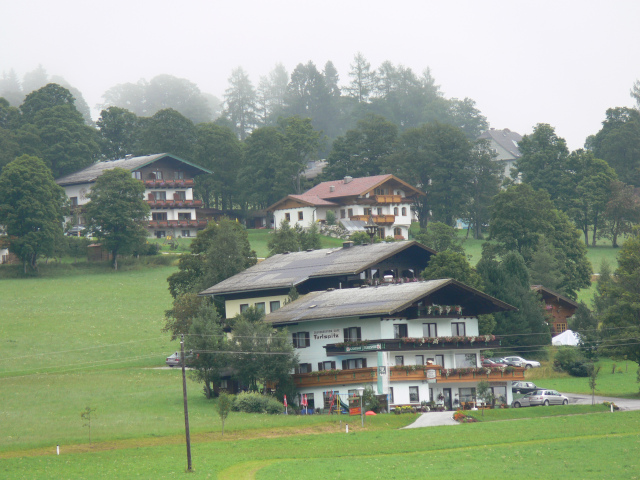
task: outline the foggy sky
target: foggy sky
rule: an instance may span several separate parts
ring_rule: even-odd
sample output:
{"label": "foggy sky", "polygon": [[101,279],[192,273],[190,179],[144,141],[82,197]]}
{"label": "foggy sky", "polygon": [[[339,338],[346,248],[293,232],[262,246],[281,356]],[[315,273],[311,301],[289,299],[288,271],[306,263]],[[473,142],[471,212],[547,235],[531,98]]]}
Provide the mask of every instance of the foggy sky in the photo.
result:
{"label": "foggy sky", "polygon": [[313,61],[320,71],[327,60],[333,61],[340,75],[341,84],[347,84],[349,65],[360,50],[375,69],[385,60],[411,67],[418,75],[429,66],[445,97],[472,98],[494,128],[507,128],[527,135],[537,123],[550,123],[573,150],[582,147],[587,136],[599,130],[607,108],[634,105],[628,93],[634,81],[640,78],[640,4],[639,0],[603,1],[468,1],[294,0],[246,1],[192,0],[115,0],[100,3],[83,0],[24,0],[18,1],[0,0],[0,72],[14,68],[19,77],[42,64],[50,75],[60,75],[81,91],[92,109],[102,101],[101,95],[110,87],[165,73],[194,81],[201,89],[222,99],[232,68],[243,66],[256,86],[260,75],[267,75],[277,62],[282,62],[290,74],[298,63]]}

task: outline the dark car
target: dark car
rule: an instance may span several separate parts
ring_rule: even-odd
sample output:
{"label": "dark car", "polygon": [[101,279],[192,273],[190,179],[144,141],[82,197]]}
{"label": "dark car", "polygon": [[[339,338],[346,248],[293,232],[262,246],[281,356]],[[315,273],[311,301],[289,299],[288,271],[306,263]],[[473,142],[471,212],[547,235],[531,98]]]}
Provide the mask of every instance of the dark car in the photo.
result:
{"label": "dark car", "polygon": [[482,367],[489,368],[503,368],[509,365],[506,364],[506,363],[495,361],[491,359],[486,359],[482,360]]}
{"label": "dark car", "polygon": [[540,389],[540,387],[536,386],[534,383],[530,382],[514,381],[512,384],[512,393],[525,394],[530,393]]}
{"label": "dark car", "polygon": [[508,366],[520,367],[523,365],[519,362],[515,361],[510,361],[505,358],[501,357],[495,357],[493,358],[489,359],[498,363],[506,364]]}

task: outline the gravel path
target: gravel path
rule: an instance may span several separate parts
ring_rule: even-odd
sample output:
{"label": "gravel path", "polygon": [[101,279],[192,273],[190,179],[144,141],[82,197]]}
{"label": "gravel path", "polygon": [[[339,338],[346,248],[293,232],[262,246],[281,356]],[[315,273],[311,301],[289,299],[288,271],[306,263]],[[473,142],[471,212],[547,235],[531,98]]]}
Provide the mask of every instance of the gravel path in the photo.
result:
{"label": "gravel path", "polygon": [[458,423],[453,418],[453,411],[447,411],[443,412],[433,412],[425,413],[421,414],[415,422],[403,428],[416,428],[436,426],[449,425],[457,425]]}

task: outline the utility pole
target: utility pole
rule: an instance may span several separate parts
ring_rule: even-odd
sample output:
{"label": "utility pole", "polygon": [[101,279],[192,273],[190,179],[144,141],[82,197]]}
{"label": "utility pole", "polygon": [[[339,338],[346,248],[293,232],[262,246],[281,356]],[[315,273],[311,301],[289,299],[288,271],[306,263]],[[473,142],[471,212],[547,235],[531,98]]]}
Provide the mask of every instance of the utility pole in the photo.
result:
{"label": "utility pole", "polygon": [[185,363],[184,342],[184,336],[185,335],[181,334],[181,340],[180,344],[181,348],[181,355],[182,377],[183,388],[184,408],[185,425],[186,443],[187,453],[188,471],[191,472],[192,470],[191,454],[190,443],[189,420],[188,415],[188,410],[187,395]]}

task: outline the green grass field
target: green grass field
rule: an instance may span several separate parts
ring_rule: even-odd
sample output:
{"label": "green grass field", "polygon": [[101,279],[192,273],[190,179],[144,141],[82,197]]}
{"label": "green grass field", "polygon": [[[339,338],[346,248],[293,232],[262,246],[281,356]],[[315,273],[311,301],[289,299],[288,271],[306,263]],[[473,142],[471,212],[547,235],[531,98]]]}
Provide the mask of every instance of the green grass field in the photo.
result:
{"label": "green grass field", "polygon": [[[139,268],[124,261],[120,272],[113,272],[105,265],[62,263],[41,268],[40,277],[16,278],[15,269],[0,269],[0,343],[3,355],[0,370],[0,478],[174,478],[185,471],[184,424],[180,370],[163,368],[165,357],[180,347],[161,332],[165,310],[172,306],[165,279],[177,269],[171,265]],[[415,417],[411,415],[381,415],[368,419],[363,431],[357,418],[318,416],[273,416],[232,413],[227,420],[224,437],[220,437],[220,422],[213,402],[205,400],[199,384],[188,380],[189,404],[195,478],[282,478],[288,475],[340,478],[383,478],[463,477],[472,469],[474,478],[489,478],[512,473],[514,461],[522,470],[569,478],[637,478],[640,439],[640,412],[596,413],[603,407],[595,406],[542,409],[490,410],[482,423],[399,431]],[[611,373],[612,361],[603,359],[596,394],[637,398],[636,363],[617,362],[623,373]],[[563,391],[589,393],[588,380],[554,373],[547,364],[526,374],[537,384]],[[253,248],[266,250],[268,230],[249,230]],[[91,428],[92,445],[88,445],[88,429],[79,415],[87,406],[94,409]],[[467,241],[465,247],[479,256],[481,242]],[[599,258],[617,253],[614,249],[595,247]],[[341,246],[340,239],[323,240],[325,246]],[[344,434],[344,423],[350,421],[351,434]],[[55,445],[61,445],[62,455],[55,456]]]}

